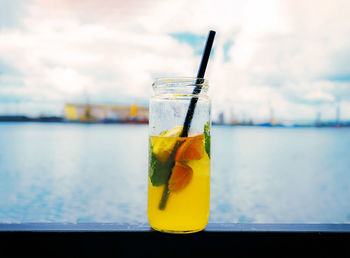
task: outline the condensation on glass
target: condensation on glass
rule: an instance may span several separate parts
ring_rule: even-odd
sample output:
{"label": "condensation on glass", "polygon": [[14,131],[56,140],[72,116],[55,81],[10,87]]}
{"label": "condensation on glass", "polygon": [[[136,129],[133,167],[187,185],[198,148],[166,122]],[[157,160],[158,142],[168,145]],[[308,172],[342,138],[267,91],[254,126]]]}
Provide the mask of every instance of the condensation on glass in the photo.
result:
{"label": "condensation on glass", "polygon": [[[149,118],[149,160],[148,183],[148,217],[151,227],[160,231],[178,233],[187,233],[199,231],[205,228],[209,218],[210,180],[210,149],[211,101],[207,94],[208,90],[208,83],[205,79],[189,78],[159,78],[153,84],[153,95],[150,99]],[[185,119],[192,98],[197,100],[187,137],[181,137]],[[193,94],[194,89],[200,90],[199,94]]]}

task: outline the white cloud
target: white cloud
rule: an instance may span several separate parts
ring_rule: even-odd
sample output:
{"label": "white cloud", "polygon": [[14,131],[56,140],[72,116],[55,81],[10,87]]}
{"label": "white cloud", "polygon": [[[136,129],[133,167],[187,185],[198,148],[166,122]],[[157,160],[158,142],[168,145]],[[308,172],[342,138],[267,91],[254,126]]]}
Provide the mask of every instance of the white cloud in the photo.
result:
{"label": "white cloud", "polygon": [[[74,100],[84,100],[86,91],[92,101],[116,102],[123,97],[147,99],[151,92],[151,84],[154,76],[174,74],[194,77],[201,58],[196,56],[192,47],[171,37],[169,33],[184,32],[206,35],[208,29],[215,29],[217,33],[214,56],[209,64],[206,75],[211,84],[210,93],[213,99],[213,113],[217,114],[221,110],[241,116],[253,117],[259,122],[269,118],[271,106],[280,120],[314,119],[316,112],[324,112],[334,106],[342,93],[342,118],[350,120],[350,104],[349,82],[334,82],[332,78],[349,75],[350,45],[350,25],[348,21],[350,5],[347,1],[235,1],[214,2],[209,0],[181,1],[96,1],[92,0],[78,1],[51,1],[37,0],[28,5],[22,23],[24,27],[4,29],[0,30],[0,59],[15,69],[21,78],[21,85],[9,91],[8,83],[14,80],[8,75],[0,75],[0,84],[6,79],[6,84],[0,85],[0,95],[13,94],[39,100],[65,101]],[[228,50],[229,60],[225,59],[223,48],[228,41],[234,42]],[[329,112],[329,118],[335,117]]]}

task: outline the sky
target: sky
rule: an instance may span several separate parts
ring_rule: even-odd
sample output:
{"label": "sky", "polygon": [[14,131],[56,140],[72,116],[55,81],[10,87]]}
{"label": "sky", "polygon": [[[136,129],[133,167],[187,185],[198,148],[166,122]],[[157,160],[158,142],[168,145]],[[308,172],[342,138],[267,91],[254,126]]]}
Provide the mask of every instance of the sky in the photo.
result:
{"label": "sky", "polygon": [[316,1],[286,0],[228,1],[194,0],[190,1],[154,0],[74,0],[0,0],[0,114],[62,115],[64,102],[85,102],[109,104],[130,104],[147,105],[152,92],[151,84],[155,78],[166,76],[196,76],[208,31],[212,29],[217,32],[212,53],[206,73],[209,84],[214,120],[220,112],[224,112],[226,119],[252,119],[256,122],[268,121],[272,109],[276,121],[286,123],[314,121],[319,113],[322,120],[335,120],[337,106],[340,106],[340,120],[350,120],[350,1],[342,0]]}

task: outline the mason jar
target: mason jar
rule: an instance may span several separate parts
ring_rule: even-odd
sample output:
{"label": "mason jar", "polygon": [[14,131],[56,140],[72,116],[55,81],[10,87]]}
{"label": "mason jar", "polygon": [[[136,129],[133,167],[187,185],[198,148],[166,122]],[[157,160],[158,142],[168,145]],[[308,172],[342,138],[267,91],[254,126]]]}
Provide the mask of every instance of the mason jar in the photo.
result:
{"label": "mason jar", "polygon": [[188,233],[200,231],[206,227],[209,217],[210,189],[210,138],[211,116],[211,101],[207,94],[208,90],[208,81],[203,79],[179,77],[180,78],[158,78],[153,84],[153,95],[150,99],[149,106],[149,160],[148,183],[148,219],[152,228],[159,231],[177,233]]}

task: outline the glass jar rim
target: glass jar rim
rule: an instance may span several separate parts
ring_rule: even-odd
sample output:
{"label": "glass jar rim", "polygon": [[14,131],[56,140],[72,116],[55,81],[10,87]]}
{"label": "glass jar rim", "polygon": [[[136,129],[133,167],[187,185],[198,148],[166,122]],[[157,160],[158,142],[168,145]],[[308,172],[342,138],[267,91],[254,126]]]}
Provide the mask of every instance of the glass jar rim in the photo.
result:
{"label": "glass jar rim", "polygon": [[154,89],[158,88],[169,87],[169,86],[178,87],[178,86],[185,87],[202,86],[201,90],[206,91],[207,91],[208,87],[208,80],[203,78],[191,77],[159,77],[154,79],[154,81],[152,85]]}

